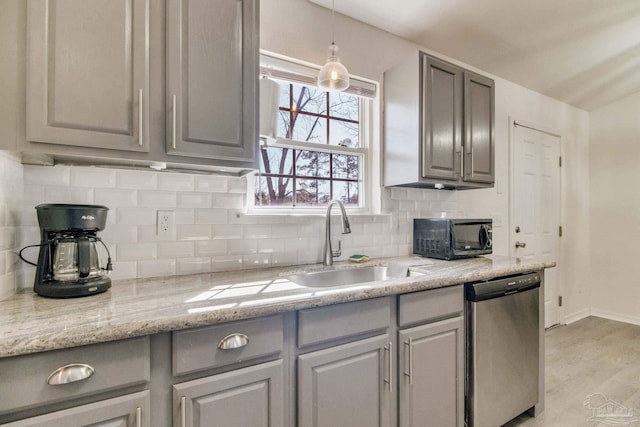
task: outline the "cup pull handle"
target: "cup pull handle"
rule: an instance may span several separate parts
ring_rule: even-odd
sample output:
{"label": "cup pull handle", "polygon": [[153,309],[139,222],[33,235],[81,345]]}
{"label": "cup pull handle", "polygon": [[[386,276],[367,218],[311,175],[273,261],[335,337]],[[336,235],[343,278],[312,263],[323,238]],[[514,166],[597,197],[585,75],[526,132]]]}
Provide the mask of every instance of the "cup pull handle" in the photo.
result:
{"label": "cup pull handle", "polygon": [[222,350],[231,350],[245,347],[249,343],[249,339],[246,334],[238,333],[233,333],[223,338],[218,344],[218,348]]}
{"label": "cup pull handle", "polygon": [[63,366],[57,369],[48,376],[47,383],[50,385],[61,385],[86,380],[94,374],[95,370],[92,366],[85,364],[78,364],[71,364]]}

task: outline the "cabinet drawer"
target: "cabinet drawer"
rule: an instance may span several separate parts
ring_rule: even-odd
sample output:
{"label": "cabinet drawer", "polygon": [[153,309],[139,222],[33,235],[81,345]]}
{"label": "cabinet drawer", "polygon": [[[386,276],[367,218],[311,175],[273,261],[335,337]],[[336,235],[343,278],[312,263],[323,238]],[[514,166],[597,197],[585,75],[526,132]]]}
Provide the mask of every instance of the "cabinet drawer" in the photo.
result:
{"label": "cabinet drawer", "polygon": [[[0,414],[7,412],[73,399],[79,397],[142,383],[149,381],[150,376],[149,337],[131,339],[14,357],[0,360]],[[94,370],[94,374],[83,380],[57,385],[48,384],[49,375],[58,369],[71,364],[89,364]]]}
{"label": "cabinet drawer", "polygon": [[340,338],[349,337],[386,329],[390,326],[391,299],[386,297],[340,304],[305,310],[301,310],[298,314],[298,347],[300,348]]}
{"label": "cabinet drawer", "polygon": [[413,324],[422,323],[453,316],[463,311],[464,302],[463,285],[448,287],[400,295],[399,300],[399,326],[402,327]]}
{"label": "cabinet drawer", "polygon": [[[172,341],[173,353],[173,374],[178,375],[213,368],[270,355],[283,351],[283,315],[277,315],[264,318],[260,318],[194,329],[174,332]],[[249,342],[242,346],[242,338],[238,339],[239,348],[220,349],[221,342],[226,338],[236,334],[245,336]]]}

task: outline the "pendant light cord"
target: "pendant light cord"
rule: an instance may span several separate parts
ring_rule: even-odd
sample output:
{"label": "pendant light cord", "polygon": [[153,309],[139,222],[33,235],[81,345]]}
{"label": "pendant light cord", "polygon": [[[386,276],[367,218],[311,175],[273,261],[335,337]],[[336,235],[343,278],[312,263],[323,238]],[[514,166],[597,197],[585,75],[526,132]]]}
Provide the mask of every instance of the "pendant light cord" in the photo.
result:
{"label": "pendant light cord", "polygon": [[332,14],[331,18],[332,22],[332,45],[336,44],[335,43],[335,0],[332,0]]}

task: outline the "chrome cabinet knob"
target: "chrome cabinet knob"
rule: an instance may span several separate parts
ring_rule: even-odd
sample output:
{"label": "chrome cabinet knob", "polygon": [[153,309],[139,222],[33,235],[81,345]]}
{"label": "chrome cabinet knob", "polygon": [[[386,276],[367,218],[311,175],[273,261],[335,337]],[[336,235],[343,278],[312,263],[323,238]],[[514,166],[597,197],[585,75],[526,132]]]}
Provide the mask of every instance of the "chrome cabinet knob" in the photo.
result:
{"label": "chrome cabinet knob", "polygon": [[526,243],[525,242],[521,242],[517,241],[515,243],[515,247],[518,248],[524,248],[526,247]]}

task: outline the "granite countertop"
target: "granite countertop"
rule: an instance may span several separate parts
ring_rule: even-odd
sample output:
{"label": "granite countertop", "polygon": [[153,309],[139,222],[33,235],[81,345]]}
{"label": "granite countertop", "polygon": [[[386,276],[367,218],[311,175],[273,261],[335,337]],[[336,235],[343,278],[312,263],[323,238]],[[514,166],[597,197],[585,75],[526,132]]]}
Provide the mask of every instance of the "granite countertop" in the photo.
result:
{"label": "granite countertop", "polygon": [[[249,270],[182,276],[116,281],[106,293],[78,299],[50,299],[41,297],[27,290],[0,302],[0,358],[140,336],[237,320],[300,309],[454,285],[470,281],[488,279],[499,276],[553,267],[556,263],[494,256],[451,261],[442,261],[416,257],[407,257],[379,259],[356,265],[340,262],[331,267],[315,265]],[[409,277],[391,278],[384,281],[320,288],[303,287],[285,279],[290,275],[303,272],[388,265],[391,270],[401,266],[417,273]]]}

